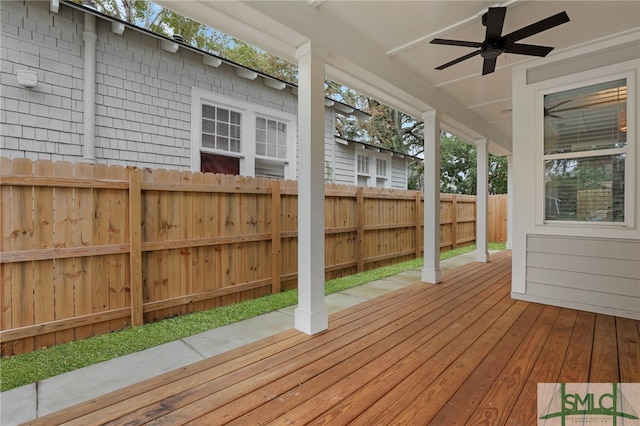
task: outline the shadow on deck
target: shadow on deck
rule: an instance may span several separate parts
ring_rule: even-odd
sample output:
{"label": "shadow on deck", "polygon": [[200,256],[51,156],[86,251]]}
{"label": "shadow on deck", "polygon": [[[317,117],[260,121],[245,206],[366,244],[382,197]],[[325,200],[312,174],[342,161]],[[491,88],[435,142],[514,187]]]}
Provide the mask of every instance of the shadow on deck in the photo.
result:
{"label": "shadow on deck", "polygon": [[639,321],[513,300],[510,296],[511,253],[503,252],[492,256],[489,264],[473,263],[446,272],[440,285],[415,284],[332,314],[329,331],[310,337],[293,330],[284,332],[35,420],[31,424],[106,424],[266,424],[428,424],[536,424],[537,382],[640,382]]}

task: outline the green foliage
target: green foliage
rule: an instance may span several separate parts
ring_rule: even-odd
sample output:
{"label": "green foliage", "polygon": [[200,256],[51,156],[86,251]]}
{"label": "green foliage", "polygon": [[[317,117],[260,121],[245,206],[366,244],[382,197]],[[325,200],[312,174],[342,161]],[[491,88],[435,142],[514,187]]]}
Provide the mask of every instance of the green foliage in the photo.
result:
{"label": "green foliage", "polygon": [[[447,134],[442,134],[440,150],[441,156],[441,177],[440,188],[441,192],[473,195],[476,194],[477,184],[477,150],[475,146],[467,143],[454,136]],[[507,192],[507,163],[506,158],[489,155],[489,162],[488,169],[489,173],[488,188],[490,194],[502,194]]]}

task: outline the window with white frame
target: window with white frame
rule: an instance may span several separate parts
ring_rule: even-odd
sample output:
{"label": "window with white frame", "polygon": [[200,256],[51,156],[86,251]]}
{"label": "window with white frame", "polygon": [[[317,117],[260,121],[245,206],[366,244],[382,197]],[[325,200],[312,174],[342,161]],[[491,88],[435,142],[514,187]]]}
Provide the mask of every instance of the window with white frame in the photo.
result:
{"label": "window with white frame", "polygon": [[222,151],[226,151],[238,153],[241,152],[241,113],[230,109],[204,103],[202,105],[202,148]]}
{"label": "window with white frame", "polygon": [[387,159],[377,158],[376,161],[376,187],[387,187]]}
{"label": "window with white frame", "polygon": [[256,119],[256,163],[255,176],[266,177],[284,178],[287,155],[287,123],[277,120],[259,116]]}
{"label": "window with white frame", "polygon": [[370,176],[369,169],[369,156],[362,154],[357,154],[357,186],[369,186],[369,180]]}
{"label": "window with white frame", "polygon": [[366,151],[366,152],[356,154],[356,182],[358,186],[390,187],[390,178],[389,180],[390,166],[389,161],[387,157],[383,157],[377,153]]}
{"label": "window with white frame", "polygon": [[567,221],[572,222],[603,222],[625,224],[625,189],[630,183],[626,182],[627,154],[627,78],[618,78],[543,95],[544,147],[543,156],[544,166],[544,223]]}
{"label": "window with white frame", "polygon": [[197,171],[255,176],[295,179],[295,151],[296,117],[292,114],[209,92],[196,88],[192,88],[192,170]]}

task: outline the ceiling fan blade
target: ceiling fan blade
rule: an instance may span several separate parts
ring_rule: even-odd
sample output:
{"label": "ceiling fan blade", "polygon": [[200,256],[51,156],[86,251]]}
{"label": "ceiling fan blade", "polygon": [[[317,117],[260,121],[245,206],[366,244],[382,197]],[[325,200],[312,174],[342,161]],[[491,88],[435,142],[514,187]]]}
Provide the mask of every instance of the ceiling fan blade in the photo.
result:
{"label": "ceiling fan blade", "polygon": [[515,43],[505,49],[505,53],[510,53],[522,55],[528,55],[533,56],[544,57],[548,55],[554,48],[553,47],[525,44]]}
{"label": "ceiling fan blade", "polygon": [[442,70],[458,63],[475,56],[479,55],[482,52],[479,50],[477,50],[454,60],[452,61],[435,68],[437,70]]}
{"label": "ceiling fan blade", "polygon": [[448,45],[457,46],[467,47],[480,48],[482,44],[483,43],[475,42],[455,40],[452,40],[436,38],[437,39],[434,39],[429,43],[434,44]]}
{"label": "ceiling fan blade", "polygon": [[562,12],[544,19],[515,31],[503,37],[506,40],[513,43],[528,37],[547,30],[570,21],[567,12]]}
{"label": "ceiling fan blade", "polygon": [[482,75],[486,75],[494,72],[496,66],[497,58],[485,58],[483,64],[483,66]]}
{"label": "ceiling fan blade", "polygon": [[565,104],[573,101],[573,99],[567,99],[565,100],[560,102],[555,104],[555,105],[548,107],[547,110],[552,111],[550,110],[554,110],[558,107]]}
{"label": "ceiling fan blade", "polygon": [[506,7],[489,7],[486,17],[486,40],[496,39],[500,39],[504,23],[506,12]]}

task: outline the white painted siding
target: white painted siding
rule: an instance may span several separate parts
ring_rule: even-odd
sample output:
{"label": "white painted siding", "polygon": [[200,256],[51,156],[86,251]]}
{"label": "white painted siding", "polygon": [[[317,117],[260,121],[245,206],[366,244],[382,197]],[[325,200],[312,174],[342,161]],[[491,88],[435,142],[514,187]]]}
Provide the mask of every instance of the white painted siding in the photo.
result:
{"label": "white painted siding", "polygon": [[[512,296],[516,298],[589,311],[640,319],[640,167],[640,146],[638,140],[637,113],[640,109],[639,97],[637,91],[640,66],[637,34],[628,34],[545,59],[514,67],[513,80],[513,187],[513,257]],[[536,100],[541,90],[563,90],[563,85],[584,83],[594,79],[613,78],[621,73],[632,76],[629,81],[635,84],[635,95],[630,94],[628,108],[636,112],[627,114],[629,119],[627,168],[632,171],[626,187],[625,204],[629,209],[626,226],[602,223],[547,223],[542,219],[544,178],[542,150],[542,110]]]}
{"label": "white painted siding", "polygon": [[334,142],[335,151],[334,174],[334,182],[341,184],[355,185],[355,152],[353,144],[349,145],[345,145],[338,142]]}
{"label": "white painted siding", "polygon": [[407,157],[401,159],[398,155],[391,158],[391,187],[401,189],[407,189],[407,163],[408,165]]}
{"label": "white painted siding", "polygon": [[562,306],[640,319],[640,241],[609,239],[531,235],[527,239],[527,266],[526,299]]}

